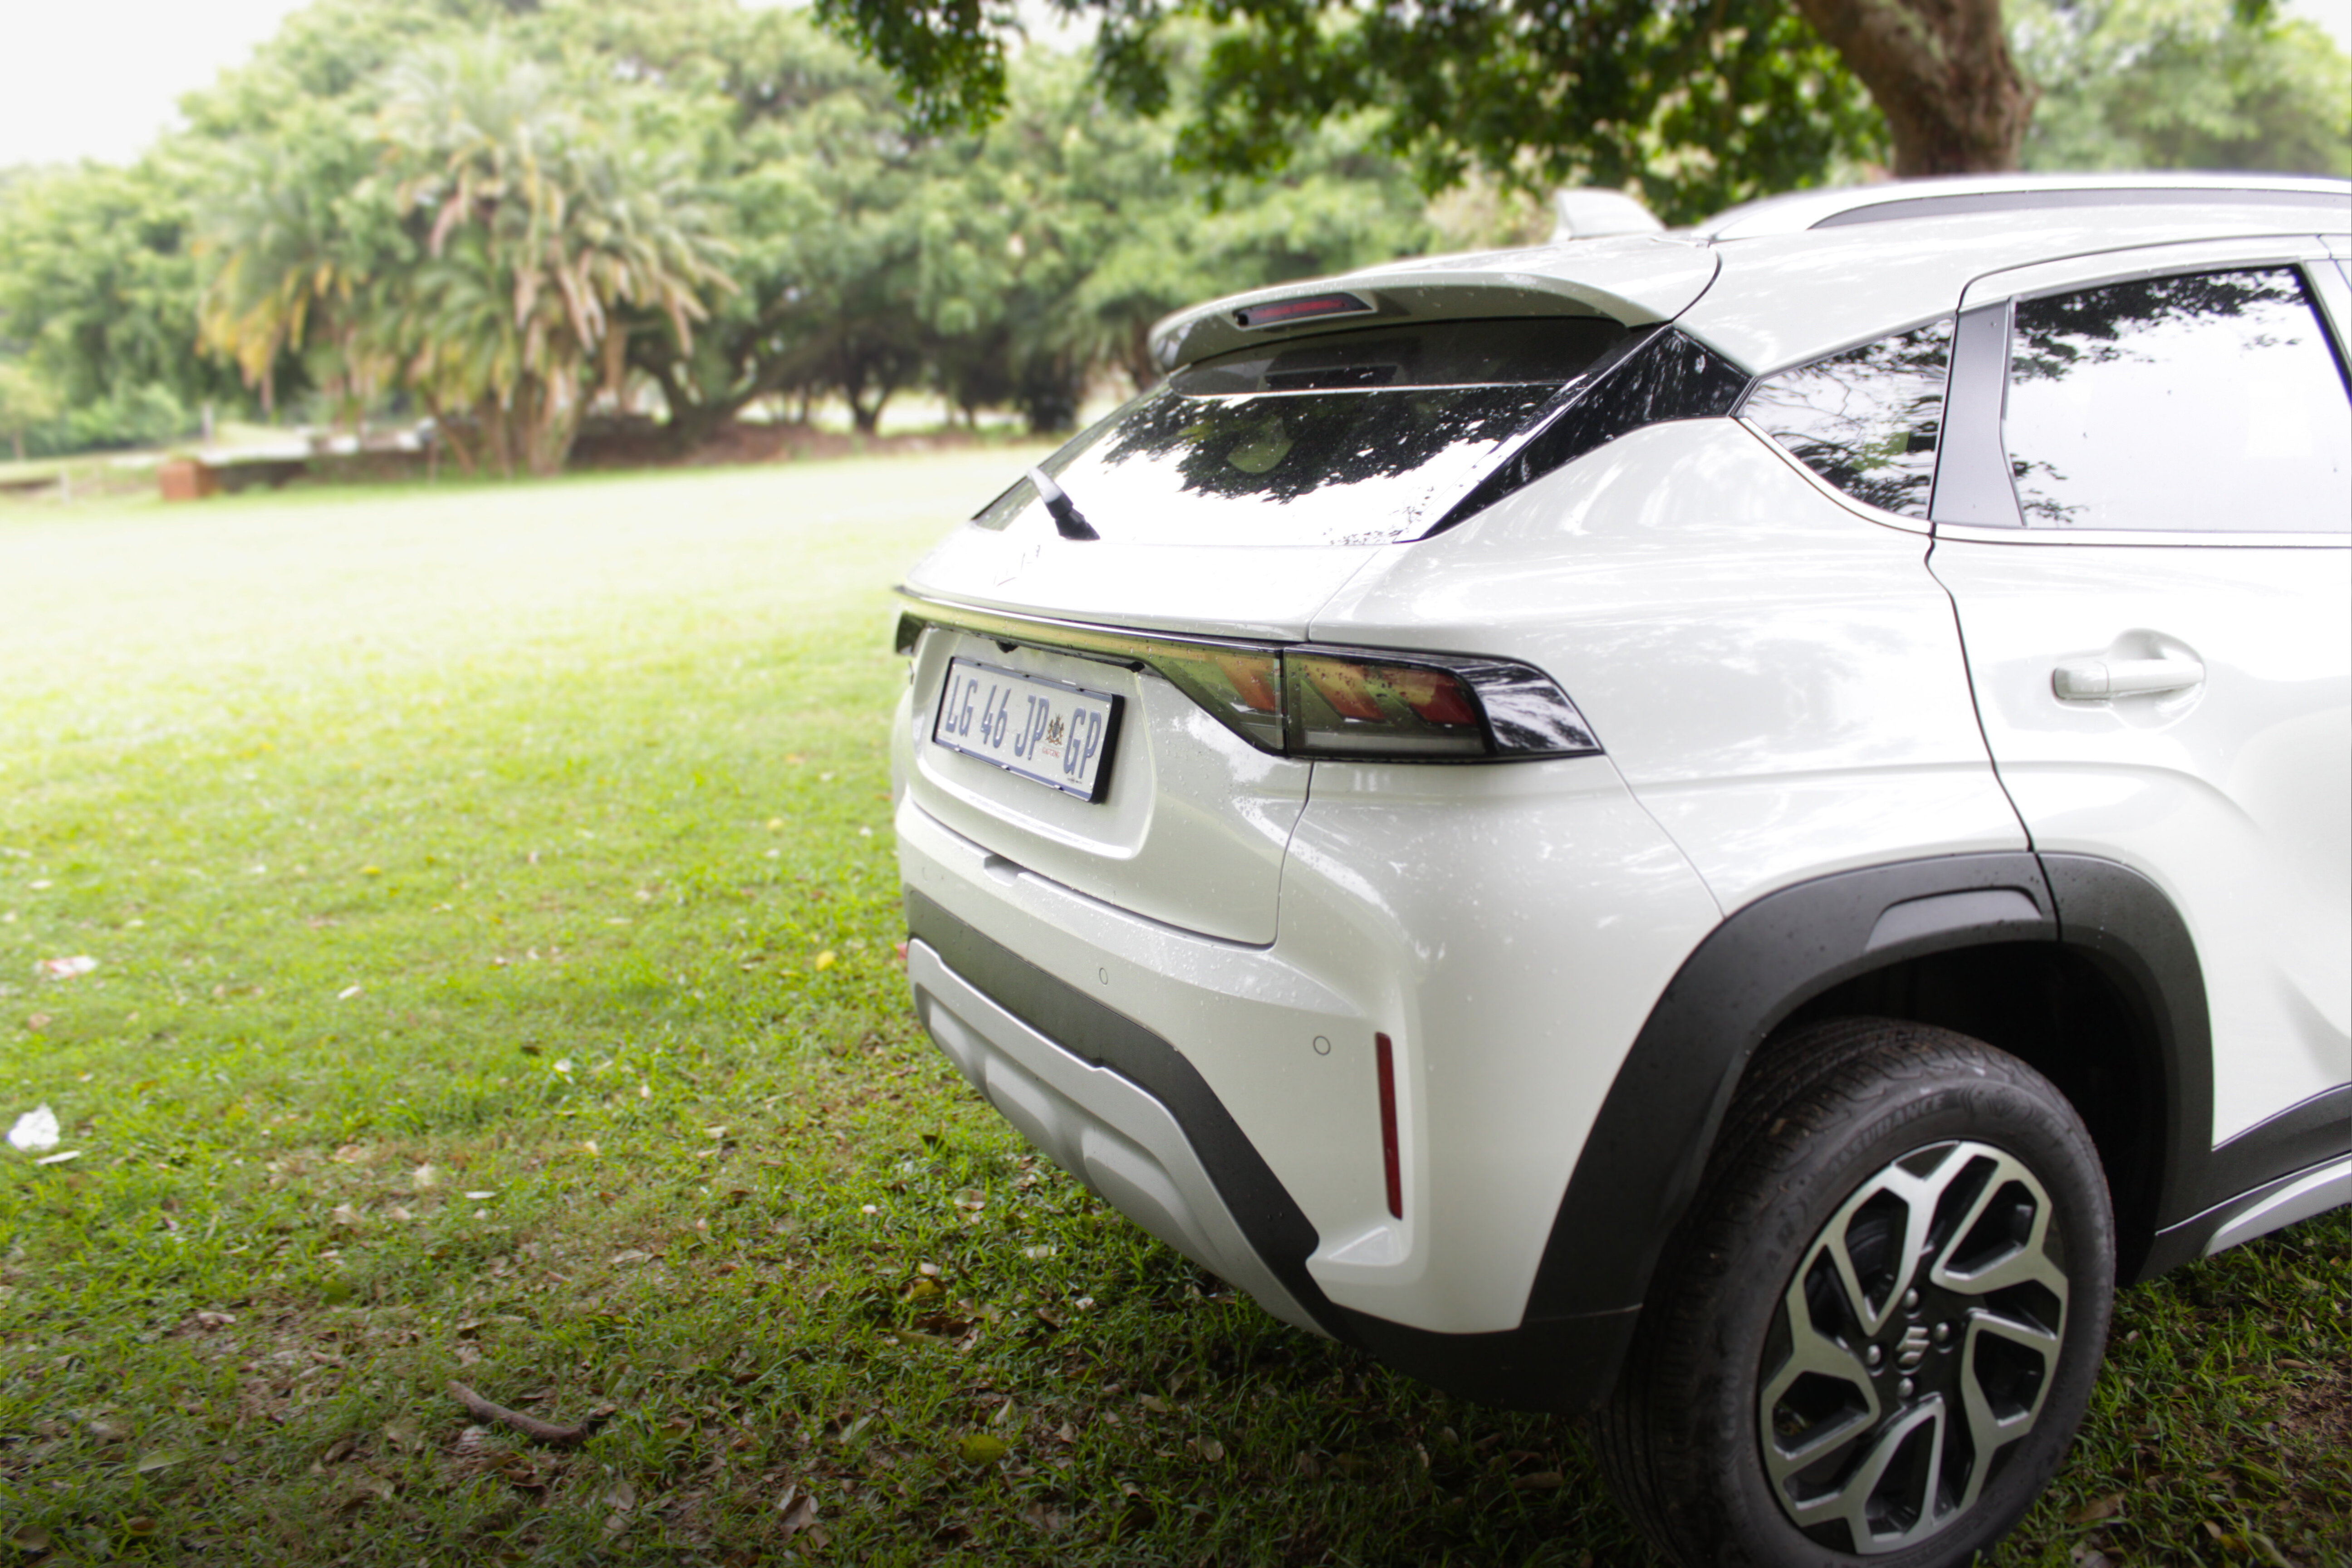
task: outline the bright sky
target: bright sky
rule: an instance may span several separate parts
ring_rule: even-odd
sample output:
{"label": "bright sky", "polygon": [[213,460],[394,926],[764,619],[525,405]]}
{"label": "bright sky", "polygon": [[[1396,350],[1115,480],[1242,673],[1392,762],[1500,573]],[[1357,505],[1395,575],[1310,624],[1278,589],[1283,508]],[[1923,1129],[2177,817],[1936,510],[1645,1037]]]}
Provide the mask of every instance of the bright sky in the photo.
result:
{"label": "bright sky", "polygon": [[[179,95],[211,82],[222,68],[242,62],[303,0],[12,0],[5,52],[0,54],[0,167],[87,158],[128,163],[176,119]],[[2320,21],[2347,49],[2352,49],[2352,0],[2285,0],[2285,9]]]}

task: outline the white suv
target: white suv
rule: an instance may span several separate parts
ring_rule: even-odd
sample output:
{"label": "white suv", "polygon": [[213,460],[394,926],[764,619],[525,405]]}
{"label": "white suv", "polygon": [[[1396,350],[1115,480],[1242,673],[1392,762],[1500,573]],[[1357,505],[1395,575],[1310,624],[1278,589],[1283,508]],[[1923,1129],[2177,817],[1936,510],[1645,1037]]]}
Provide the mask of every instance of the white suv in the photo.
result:
{"label": "white suv", "polygon": [[2347,679],[2352,417],[2346,380],[2352,185],[2320,180],[1944,181],[1777,199],[1684,232],[1414,261],[1202,306],[1158,330],[1165,383],[1067,444],[914,568],[898,636],[912,678],[894,733],[915,1004],[934,1039],[1012,1123],[1137,1222],[1286,1320],[1468,1398],[1590,1415],[1621,1500],[1681,1563],[1958,1563],[2011,1527],[2057,1466],[2093,1384],[2115,1288],[2352,1199]]}

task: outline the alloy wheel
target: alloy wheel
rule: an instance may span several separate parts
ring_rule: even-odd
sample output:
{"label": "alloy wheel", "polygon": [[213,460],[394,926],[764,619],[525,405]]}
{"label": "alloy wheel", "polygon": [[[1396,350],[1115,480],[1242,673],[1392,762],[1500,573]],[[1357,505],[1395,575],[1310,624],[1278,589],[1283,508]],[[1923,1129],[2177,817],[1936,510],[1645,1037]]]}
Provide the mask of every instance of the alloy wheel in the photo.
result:
{"label": "alloy wheel", "polygon": [[1823,1545],[1870,1555],[1911,1547],[1948,1529],[1973,1507],[2010,1447],[2033,1429],[2055,1373],[2069,1297],[2062,1237],[2045,1185],[2018,1159],[1988,1144],[1954,1140],[1921,1147],[1890,1163],[1857,1187],[1817,1233],[1783,1292],[1767,1339],[1759,1403],[1762,1455],[1773,1494],[1790,1522]]}

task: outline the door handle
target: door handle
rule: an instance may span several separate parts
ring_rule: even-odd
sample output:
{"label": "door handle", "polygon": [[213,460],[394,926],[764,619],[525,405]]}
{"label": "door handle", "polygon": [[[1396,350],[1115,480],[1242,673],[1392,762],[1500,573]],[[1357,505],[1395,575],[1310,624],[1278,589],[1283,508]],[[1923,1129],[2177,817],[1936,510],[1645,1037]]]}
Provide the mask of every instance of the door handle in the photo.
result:
{"label": "door handle", "polygon": [[2187,689],[2201,683],[2205,674],[2203,664],[2190,658],[2143,659],[2075,660],[2059,664],[2053,672],[2052,684],[2054,694],[2063,700],[2084,700],[2130,695],[2146,695]]}

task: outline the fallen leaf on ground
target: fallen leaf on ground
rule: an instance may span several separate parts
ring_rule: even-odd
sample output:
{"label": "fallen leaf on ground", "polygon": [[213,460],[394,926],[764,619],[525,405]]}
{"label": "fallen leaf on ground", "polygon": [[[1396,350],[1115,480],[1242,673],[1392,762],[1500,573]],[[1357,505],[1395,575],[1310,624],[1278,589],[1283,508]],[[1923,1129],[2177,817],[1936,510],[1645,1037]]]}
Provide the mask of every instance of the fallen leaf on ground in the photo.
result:
{"label": "fallen leaf on ground", "polygon": [[2114,1494],[2084,1504],[2066,1515],[2069,1524],[2083,1524],[2113,1518],[2121,1512],[2125,1500],[2121,1494]]}
{"label": "fallen leaf on ground", "polygon": [[794,1488],[787,1492],[778,1507],[782,1516],[780,1526],[782,1537],[787,1540],[801,1531],[813,1529],[817,1514],[817,1509],[813,1498],[803,1495],[794,1498],[798,1489]]}
{"label": "fallen leaf on ground", "polygon": [[439,1173],[434,1165],[428,1163],[416,1166],[411,1175],[412,1189],[420,1192],[427,1191],[438,1186],[440,1180]]}
{"label": "fallen leaf on ground", "polygon": [[1009,1447],[1003,1439],[984,1434],[965,1435],[958,1443],[958,1457],[968,1464],[982,1465],[993,1463],[1004,1458],[1009,1451]]}
{"label": "fallen leaf on ground", "polygon": [[362,1224],[362,1217],[358,1210],[352,1205],[337,1205],[331,1210],[330,1220],[332,1225],[341,1227],[356,1228]]}
{"label": "fallen leaf on ground", "polygon": [[1538,1490],[1557,1489],[1564,1485],[1564,1477],[1560,1472],[1542,1471],[1517,1478],[1513,1484],[1517,1489]]}
{"label": "fallen leaf on ground", "polygon": [[168,1448],[157,1450],[141,1458],[135,1465],[135,1471],[143,1474],[165,1468],[198,1457],[195,1450],[181,1448]]}
{"label": "fallen leaf on ground", "polygon": [[37,976],[44,980],[56,981],[69,980],[93,972],[99,965],[98,960],[86,954],[37,960],[34,966]]}
{"label": "fallen leaf on ground", "polygon": [[1202,1458],[1212,1463],[1221,1462],[1224,1457],[1225,1451],[1221,1442],[1212,1436],[1199,1439],[1198,1449]]}

